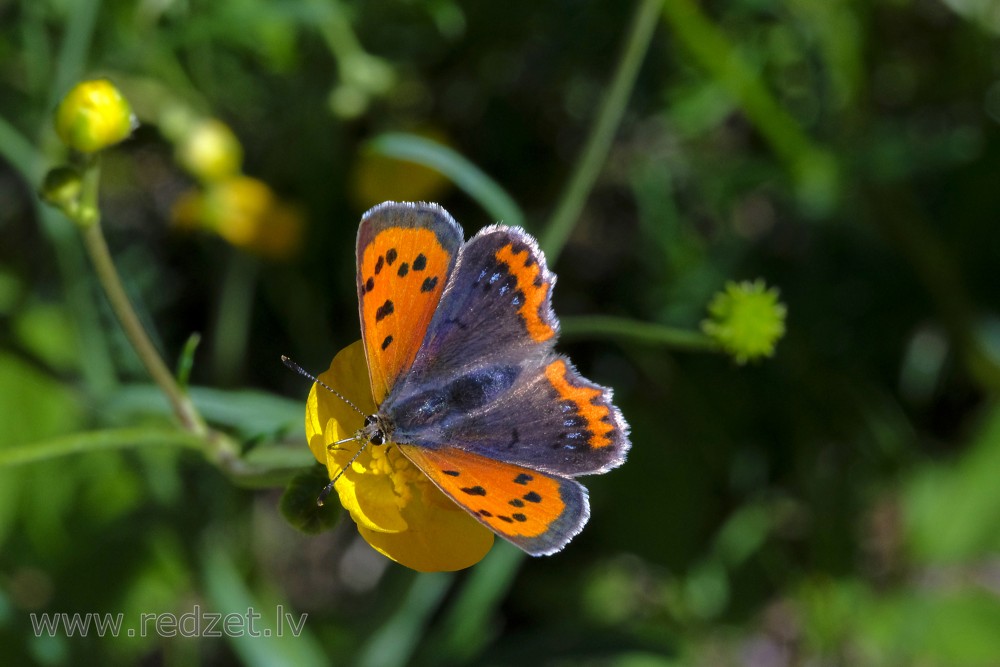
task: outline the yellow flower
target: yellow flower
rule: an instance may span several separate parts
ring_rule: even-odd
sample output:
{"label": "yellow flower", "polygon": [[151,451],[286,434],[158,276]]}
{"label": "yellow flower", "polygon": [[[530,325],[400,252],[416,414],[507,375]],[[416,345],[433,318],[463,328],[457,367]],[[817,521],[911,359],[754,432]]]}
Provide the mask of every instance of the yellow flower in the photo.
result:
{"label": "yellow flower", "polygon": [[[341,502],[357,525],[360,533],[373,548],[399,563],[418,571],[451,571],[469,567],[483,558],[493,544],[493,534],[447,497],[391,443],[384,445],[368,445],[334,485]],[[306,412],[306,432],[310,448],[316,458],[327,467],[331,479],[343,470],[358,450],[357,442],[330,449],[329,444],[351,436],[362,427],[364,417],[324,388],[314,384],[308,398]],[[366,414],[374,414],[376,410],[371,394],[363,344],[359,341],[337,353],[330,368],[318,378],[351,400]]]}
{"label": "yellow flower", "polygon": [[[420,164],[379,154],[369,150],[363,150],[358,155],[350,174],[350,194],[355,205],[363,211],[385,200],[410,201],[438,201],[453,187],[452,182],[438,171]],[[414,133],[446,146],[450,145],[445,134],[435,129],[428,129]]]}
{"label": "yellow flower", "polygon": [[271,259],[286,259],[299,250],[303,229],[303,219],[298,210],[281,201],[263,181],[246,176],[236,176],[208,185],[204,191],[198,190],[184,194],[175,203],[171,214],[176,227],[188,229],[200,226],[211,229],[233,245]]}
{"label": "yellow flower", "polygon": [[135,125],[135,120],[129,103],[109,80],[100,79],[82,82],[73,88],[63,99],[56,110],[55,127],[60,138],[67,146],[85,153],[95,152],[117,143],[128,137]]}

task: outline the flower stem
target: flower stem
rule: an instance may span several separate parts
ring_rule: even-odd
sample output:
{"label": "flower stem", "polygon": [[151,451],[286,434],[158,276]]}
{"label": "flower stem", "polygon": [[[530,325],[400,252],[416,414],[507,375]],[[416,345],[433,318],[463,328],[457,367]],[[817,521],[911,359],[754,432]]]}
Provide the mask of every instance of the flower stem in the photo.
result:
{"label": "flower stem", "polygon": [[794,180],[801,201],[813,211],[821,212],[830,209],[837,191],[838,167],[834,158],[827,150],[813,142],[797,120],[780,105],[754,70],[741,56],[738,49],[705,13],[700,3],[695,0],[668,0],[660,4],[664,18],[676,40],[686,48],[694,60],[721,86],[725,89],[777,155],[784,161]]}
{"label": "flower stem", "polygon": [[720,348],[717,343],[701,332],[614,316],[576,316],[563,318],[560,329],[565,338],[618,337],[649,344],[663,345],[678,349],[696,351],[716,351]]}
{"label": "flower stem", "polygon": [[148,336],[132,306],[110,254],[101,227],[97,196],[99,180],[99,166],[95,158],[90,161],[83,172],[83,188],[76,220],[81,229],[86,249],[92,261],[100,283],[129,341],[154,381],[166,395],[183,427],[190,432],[204,437],[209,433],[206,425],[190,400],[182,391]]}
{"label": "flower stem", "polygon": [[641,0],[611,85],[592,128],[582,155],[555,211],[547,225],[541,244],[550,266],[555,264],[567,240],[605,161],[616,131],[619,125],[645,55],[648,49],[663,0]]}

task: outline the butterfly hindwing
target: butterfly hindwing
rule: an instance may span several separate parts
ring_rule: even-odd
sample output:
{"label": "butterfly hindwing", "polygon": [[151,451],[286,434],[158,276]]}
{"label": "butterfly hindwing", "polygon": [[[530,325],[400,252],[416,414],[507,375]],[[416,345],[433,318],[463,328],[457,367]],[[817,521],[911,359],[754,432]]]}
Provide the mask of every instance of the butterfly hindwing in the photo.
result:
{"label": "butterfly hindwing", "polygon": [[400,376],[406,373],[414,361],[453,268],[463,239],[462,230],[446,211],[437,205],[386,202],[368,211],[362,219],[357,238],[357,283],[360,316],[373,396],[377,405],[392,390]]}
{"label": "butterfly hindwing", "polygon": [[431,448],[402,444],[398,448],[448,496],[494,532],[532,555],[547,555],[558,551],[581,530],[589,517],[589,506],[586,488],[572,480],[474,454],[454,447]]}
{"label": "butterfly hindwing", "polygon": [[457,376],[434,384],[391,407],[396,440],[429,447],[444,442],[463,450],[500,461],[509,462],[567,477],[604,472],[621,464],[629,447],[627,425],[612,401],[611,390],[593,383],[582,377],[565,357],[552,354],[540,360],[533,359],[519,365],[501,364],[469,366]]}

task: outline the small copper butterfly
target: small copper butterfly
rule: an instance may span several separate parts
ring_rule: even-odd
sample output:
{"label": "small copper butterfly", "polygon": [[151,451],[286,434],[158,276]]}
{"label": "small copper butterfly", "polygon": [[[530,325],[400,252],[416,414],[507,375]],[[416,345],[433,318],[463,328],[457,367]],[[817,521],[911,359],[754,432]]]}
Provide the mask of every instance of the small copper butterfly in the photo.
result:
{"label": "small copper butterfly", "polygon": [[387,202],[370,209],[362,218],[357,239],[357,286],[362,334],[376,414],[367,417],[358,438],[363,446],[393,444],[445,494],[488,528],[533,556],[559,552],[590,518],[587,491],[574,477],[602,473],[622,464],[630,445],[627,424],[612,402],[612,391],[582,378],[567,358],[553,352],[560,325],[549,304],[555,280],[535,239],[518,227],[489,225],[465,243],[463,229],[437,204]]}

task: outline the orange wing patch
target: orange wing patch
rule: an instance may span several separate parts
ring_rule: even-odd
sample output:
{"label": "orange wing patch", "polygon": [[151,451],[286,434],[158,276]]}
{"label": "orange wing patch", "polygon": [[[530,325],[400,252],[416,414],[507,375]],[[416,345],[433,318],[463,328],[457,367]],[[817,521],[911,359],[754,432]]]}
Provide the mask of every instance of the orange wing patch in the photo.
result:
{"label": "orange wing patch", "polygon": [[453,254],[443,247],[434,230],[418,227],[388,227],[377,233],[368,245],[359,251],[359,292],[361,320],[373,395],[376,404],[380,404],[399,378],[412,364],[439,301],[452,264]]}
{"label": "orange wing patch", "polygon": [[507,265],[509,273],[517,279],[517,289],[524,294],[525,298],[518,311],[525,323],[529,334],[534,341],[543,342],[555,336],[556,330],[542,319],[541,308],[551,288],[551,284],[542,279],[540,266],[527,247],[515,253],[513,244],[507,244],[495,253],[497,260]]}
{"label": "orange wing patch", "polygon": [[495,460],[450,447],[432,449],[413,445],[397,444],[401,451],[447,495],[495,533],[534,555],[549,554],[559,550],[583,527],[590,515],[585,489],[573,480],[548,475],[532,469]]}
{"label": "orange wing patch", "polygon": [[567,365],[565,360],[559,358],[545,367],[545,375],[562,400],[572,403],[578,415],[586,422],[585,427],[590,434],[587,445],[592,448],[602,448],[611,445],[613,441],[611,435],[615,428],[614,419],[608,406],[603,402],[598,401],[602,396],[602,391],[596,388],[571,384],[567,377]]}

